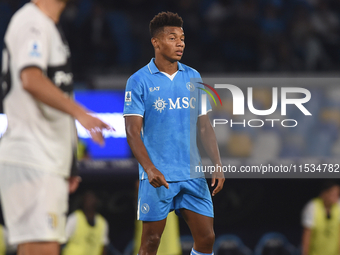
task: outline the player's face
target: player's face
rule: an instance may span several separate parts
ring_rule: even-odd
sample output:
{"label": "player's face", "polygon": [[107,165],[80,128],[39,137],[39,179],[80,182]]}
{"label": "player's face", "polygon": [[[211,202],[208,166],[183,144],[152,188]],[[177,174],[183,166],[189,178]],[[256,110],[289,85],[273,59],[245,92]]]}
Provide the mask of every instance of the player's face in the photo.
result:
{"label": "player's face", "polygon": [[178,27],[164,27],[164,31],[159,34],[158,39],[159,53],[164,57],[170,61],[173,62],[181,60],[184,50],[185,46],[184,39],[184,33],[182,28]]}
{"label": "player's face", "polygon": [[324,203],[327,205],[332,205],[338,202],[339,196],[339,187],[337,186],[335,186],[324,192],[323,197]]}
{"label": "player's face", "polygon": [[97,205],[97,199],[95,195],[92,193],[90,192],[85,194],[83,199],[84,199],[83,203],[84,209],[88,210],[95,209]]}
{"label": "player's face", "polygon": [[61,9],[64,10],[66,6],[69,1],[70,0],[57,0],[57,2],[61,5]]}

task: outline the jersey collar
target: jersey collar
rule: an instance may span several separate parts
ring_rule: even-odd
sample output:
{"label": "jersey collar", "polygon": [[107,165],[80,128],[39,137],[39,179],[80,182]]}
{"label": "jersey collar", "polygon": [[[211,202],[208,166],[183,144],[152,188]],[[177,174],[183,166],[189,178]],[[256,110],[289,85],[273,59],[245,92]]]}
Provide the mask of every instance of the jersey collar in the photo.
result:
{"label": "jersey collar", "polygon": [[[156,66],[154,62],[155,58],[152,58],[148,65],[147,65],[149,70],[151,74],[159,73],[160,72],[158,68]],[[184,71],[184,69],[181,63],[180,62],[176,62],[178,63],[178,70],[180,71]]]}

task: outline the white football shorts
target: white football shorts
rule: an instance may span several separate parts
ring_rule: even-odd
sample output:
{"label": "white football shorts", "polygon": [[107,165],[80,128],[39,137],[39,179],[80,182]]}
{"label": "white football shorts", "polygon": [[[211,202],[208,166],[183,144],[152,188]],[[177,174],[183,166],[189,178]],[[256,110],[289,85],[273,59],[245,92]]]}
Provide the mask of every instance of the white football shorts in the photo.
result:
{"label": "white football shorts", "polygon": [[10,244],[18,244],[31,242],[52,241],[63,243],[66,241],[65,233],[66,215],[68,208],[68,181],[62,176],[23,166],[1,163],[0,166],[0,191],[2,208],[5,222],[8,231]]}

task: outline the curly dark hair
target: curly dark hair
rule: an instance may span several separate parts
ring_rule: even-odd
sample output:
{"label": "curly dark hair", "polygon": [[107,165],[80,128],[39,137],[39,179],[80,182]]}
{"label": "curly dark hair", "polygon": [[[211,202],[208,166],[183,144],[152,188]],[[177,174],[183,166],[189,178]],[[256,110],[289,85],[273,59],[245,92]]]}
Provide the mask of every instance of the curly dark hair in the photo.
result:
{"label": "curly dark hair", "polygon": [[170,12],[162,12],[158,14],[150,21],[149,28],[151,37],[153,37],[163,30],[163,29],[165,26],[169,26],[182,27],[183,25],[183,21],[181,17],[176,13],[177,14]]}
{"label": "curly dark hair", "polygon": [[333,180],[325,180],[327,181],[323,181],[320,186],[320,193],[327,191],[335,186],[338,186],[338,183]]}

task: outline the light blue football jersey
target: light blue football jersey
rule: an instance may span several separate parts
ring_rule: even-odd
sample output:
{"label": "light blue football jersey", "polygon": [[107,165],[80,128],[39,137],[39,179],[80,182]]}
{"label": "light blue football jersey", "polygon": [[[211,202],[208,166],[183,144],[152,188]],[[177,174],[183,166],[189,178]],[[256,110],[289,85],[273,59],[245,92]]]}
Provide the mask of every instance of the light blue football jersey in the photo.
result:
{"label": "light blue football jersey", "polygon": [[[127,82],[125,95],[124,116],[137,115],[143,117],[143,126],[141,134],[141,138],[147,150],[149,157],[157,169],[161,171],[167,181],[181,181],[196,178],[204,177],[204,173],[196,171],[201,165],[201,160],[197,146],[197,125],[198,117],[210,111],[211,107],[204,91],[198,88],[205,88],[198,82],[201,82],[201,76],[196,70],[178,62],[178,72],[172,80],[166,75],[158,70],[154,62],[154,57],[149,64],[139,70],[130,77]],[[141,165],[139,165],[139,174],[140,180],[147,179],[147,175]],[[202,97],[206,101],[202,105]]]}

